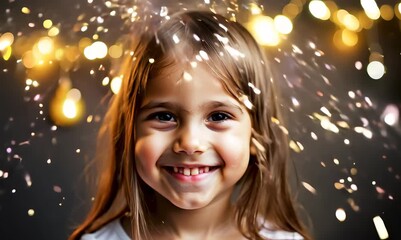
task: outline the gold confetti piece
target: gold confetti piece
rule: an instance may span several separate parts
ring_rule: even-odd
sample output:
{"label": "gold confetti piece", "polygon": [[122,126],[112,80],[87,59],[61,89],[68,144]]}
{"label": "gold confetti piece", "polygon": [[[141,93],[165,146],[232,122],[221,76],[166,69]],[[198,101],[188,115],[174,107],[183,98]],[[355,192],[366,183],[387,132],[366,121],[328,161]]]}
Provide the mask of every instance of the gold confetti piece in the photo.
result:
{"label": "gold confetti piece", "polygon": [[352,173],[350,174],[354,176],[357,175],[357,169],[355,168],[351,168],[350,172]]}
{"label": "gold confetti piece", "polygon": [[388,239],[389,237],[389,235],[385,225],[384,222],[380,216],[375,216],[373,219],[373,220],[375,227],[380,239]]}
{"label": "gold confetti piece", "polygon": [[338,182],[337,181],[334,185],[337,190],[339,190],[343,188],[344,188],[344,184]]}
{"label": "gold confetti piece", "polygon": [[316,189],[309,184],[309,183],[302,181],[302,185],[310,192],[311,192],[311,193],[316,195]]}
{"label": "gold confetti piece", "polygon": [[361,209],[360,208],[355,202],[354,199],[350,198],[347,200],[347,201],[351,207],[355,212],[357,212]]}

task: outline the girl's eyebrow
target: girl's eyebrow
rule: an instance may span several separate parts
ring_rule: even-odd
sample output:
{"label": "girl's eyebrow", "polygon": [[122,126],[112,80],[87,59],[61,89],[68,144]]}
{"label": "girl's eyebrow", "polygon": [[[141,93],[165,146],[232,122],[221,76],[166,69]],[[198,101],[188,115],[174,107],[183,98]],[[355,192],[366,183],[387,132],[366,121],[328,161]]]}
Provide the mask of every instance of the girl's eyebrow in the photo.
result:
{"label": "girl's eyebrow", "polygon": [[176,104],[169,102],[151,101],[150,102],[140,107],[140,111],[147,110],[155,108],[162,108],[173,109],[177,109],[177,108],[181,110],[181,108]]}
{"label": "girl's eyebrow", "polygon": [[[182,111],[186,112],[190,112],[190,111],[183,109],[179,104],[171,103],[173,102],[157,101],[150,101],[150,102],[140,107],[140,111],[149,110],[149,109],[158,108],[176,109]],[[211,109],[223,107],[230,108],[237,110],[242,114],[244,112],[242,108],[239,106],[229,101],[212,101],[204,103],[199,107],[202,109]]]}
{"label": "girl's eyebrow", "polygon": [[216,108],[223,107],[232,108],[240,111],[240,113],[243,113],[243,111],[241,107],[229,101],[211,101],[203,105],[202,107],[207,108]]}

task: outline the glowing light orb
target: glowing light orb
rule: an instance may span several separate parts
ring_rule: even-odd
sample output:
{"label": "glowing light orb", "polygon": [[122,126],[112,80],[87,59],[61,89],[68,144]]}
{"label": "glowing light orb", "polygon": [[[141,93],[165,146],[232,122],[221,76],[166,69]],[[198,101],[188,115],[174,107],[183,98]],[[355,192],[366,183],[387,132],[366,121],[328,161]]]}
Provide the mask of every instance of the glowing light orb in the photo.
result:
{"label": "glowing light orb", "polygon": [[356,45],[358,42],[358,35],[356,33],[346,29],[344,29],[343,31],[342,29],[341,36],[342,42],[347,46],[351,47]]}
{"label": "glowing light orb", "polygon": [[380,9],[379,9],[375,0],[360,0],[361,4],[365,12],[365,13],[370,19],[375,20],[379,19],[380,17]]}
{"label": "glowing light orb", "polygon": [[373,79],[377,80],[381,78],[382,78],[385,73],[385,69],[384,64],[378,61],[373,61],[369,63],[367,67],[367,72],[369,76]]}
{"label": "glowing light orb", "polygon": [[393,8],[389,5],[385,5],[387,4],[380,6],[380,10],[381,18],[387,21],[389,21],[393,19],[395,13],[394,12]]}
{"label": "glowing light orb", "polygon": [[274,19],[274,24],[277,31],[283,34],[289,34],[292,30],[293,29],[293,25],[290,19],[287,17],[283,15],[277,15]]}
{"label": "glowing light orb", "polygon": [[330,10],[327,6],[323,1],[315,0],[311,0],[313,1],[310,1],[308,6],[309,8],[310,13],[316,18],[323,20],[327,20],[330,18],[331,14]]}
{"label": "glowing light orb", "polygon": [[335,214],[337,219],[341,222],[345,221],[346,219],[346,212],[343,210],[345,209],[339,208],[337,209]]}
{"label": "glowing light orb", "polygon": [[110,84],[110,87],[113,93],[116,94],[119,92],[122,84],[122,78],[118,76],[113,78]]}
{"label": "glowing light orb", "polygon": [[37,46],[40,53],[44,55],[51,53],[54,47],[53,40],[51,38],[47,37],[42,37],[38,42]]}
{"label": "glowing light orb", "polygon": [[395,126],[399,121],[399,115],[400,115],[398,107],[394,104],[390,104],[386,106],[382,114],[381,115],[382,120],[388,125],[391,126]]}
{"label": "glowing light orb", "polygon": [[36,212],[32,209],[29,209],[27,213],[28,213],[29,216],[33,216],[35,213]]}
{"label": "glowing light orb", "polygon": [[279,44],[280,40],[279,32],[277,30],[274,24],[274,23],[273,19],[267,16],[263,16],[259,15],[260,16],[255,16],[252,20],[250,26],[250,30],[253,34],[258,43],[265,46],[275,46]]}
{"label": "glowing light orb", "polygon": [[43,21],[43,27],[46,29],[50,29],[51,28],[53,24],[52,20],[48,19],[47,19]]}
{"label": "glowing light orb", "polygon": [[2,51],[6,49],[7,47],[11,46],[14,40],[14,35],[12,33],[8,32],[5,33],[0,36],[0,51]]}
{"label": "glowing light orb", "polygon": [[76,117],[77,115],[77,108],[74,101],[71,99],[66,99],[64,102],[63,107],[63,111],[64,116],[70,119],[72,119]]}

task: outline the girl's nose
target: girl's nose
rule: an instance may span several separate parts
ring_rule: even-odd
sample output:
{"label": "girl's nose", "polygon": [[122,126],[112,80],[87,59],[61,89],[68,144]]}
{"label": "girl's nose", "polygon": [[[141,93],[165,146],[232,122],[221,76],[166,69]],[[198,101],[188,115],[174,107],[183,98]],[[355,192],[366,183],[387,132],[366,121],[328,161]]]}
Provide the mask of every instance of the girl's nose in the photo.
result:
{"label": "girl's nose", "polygon": [[207,150],[207,146],[204,139],[205,136],[201,129],[201,126],[187,126],[187,127],[180,129],[173,145],[173,151],[176,153],[184,153],[188,155],[199,154],[203,153]]}

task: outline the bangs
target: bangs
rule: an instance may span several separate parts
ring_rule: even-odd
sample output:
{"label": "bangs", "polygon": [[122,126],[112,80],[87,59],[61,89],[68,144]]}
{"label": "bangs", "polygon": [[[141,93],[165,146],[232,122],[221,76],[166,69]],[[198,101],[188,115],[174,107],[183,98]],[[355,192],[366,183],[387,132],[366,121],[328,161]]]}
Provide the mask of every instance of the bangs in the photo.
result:
{"label": "bangs", "polygon": [[228,93],[241,102],[243,95],[248,95],[249,83],[252,78],[254,64],[250,64],[251,53],[244,37],[239,34],[235,22],[229,22],[225,19],[221,19],[220,23],[216,24],[216,16],[210,15],[209,19],[204,16],[201,18],[185,18],[185,14],[179,21],[168,21],[169,26],[162,27],[155,34],[154,38],[149,42],[146,57],[143,59],[149,67],[149,80],[160,74],[171,66],[178,65],[189,71],[199,65],[206,66],[214,76],[222,82],[224,87]]}

